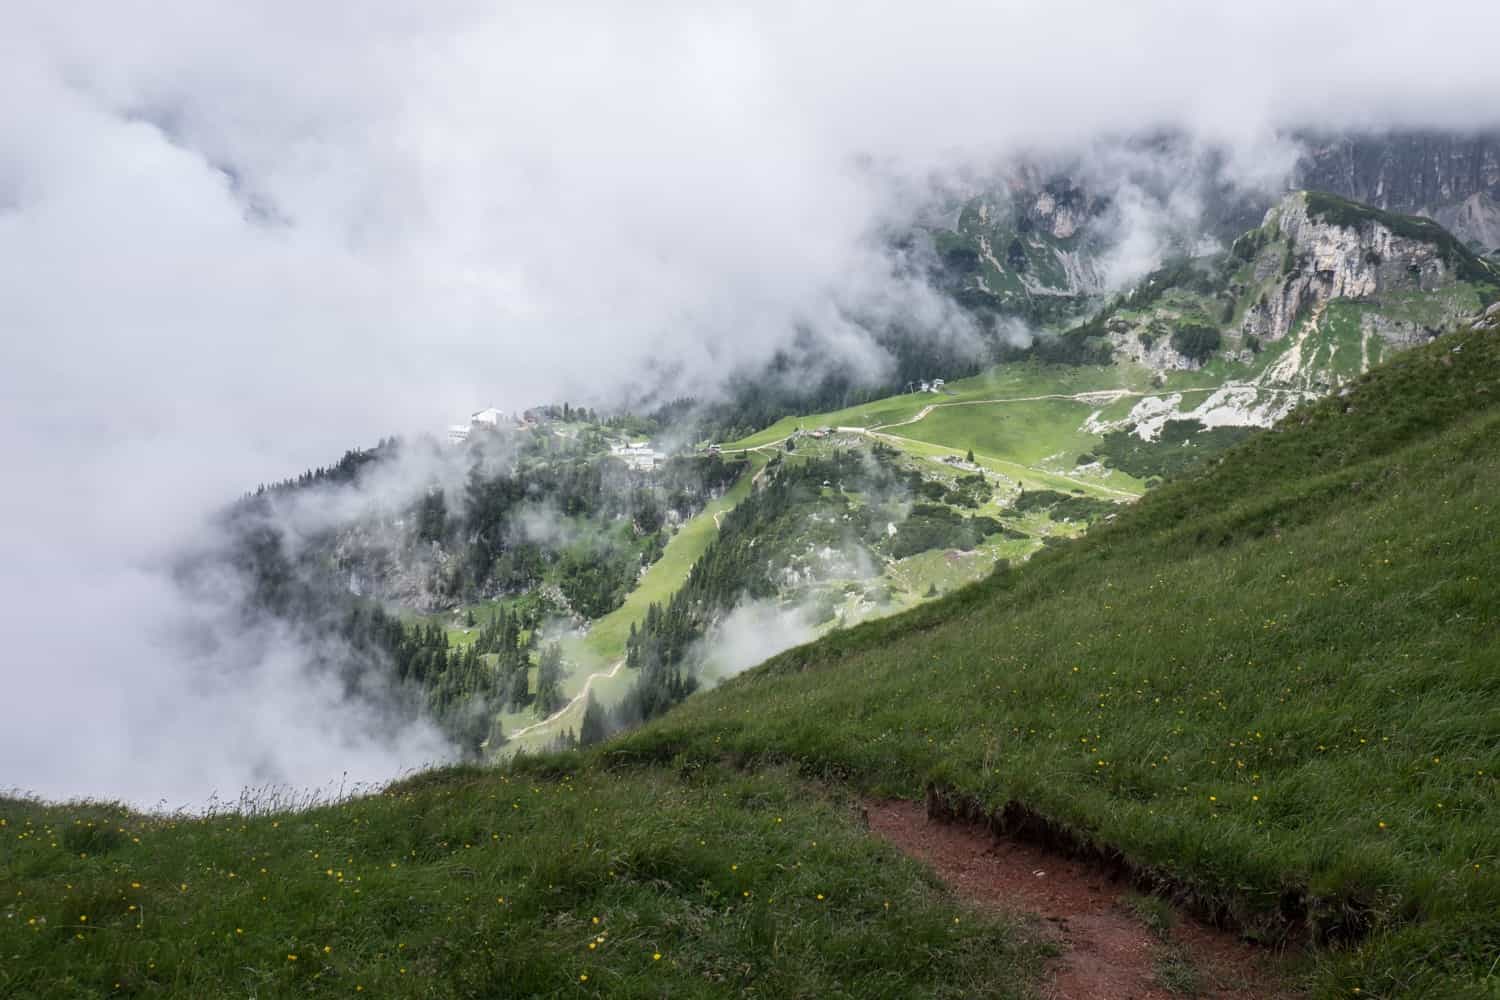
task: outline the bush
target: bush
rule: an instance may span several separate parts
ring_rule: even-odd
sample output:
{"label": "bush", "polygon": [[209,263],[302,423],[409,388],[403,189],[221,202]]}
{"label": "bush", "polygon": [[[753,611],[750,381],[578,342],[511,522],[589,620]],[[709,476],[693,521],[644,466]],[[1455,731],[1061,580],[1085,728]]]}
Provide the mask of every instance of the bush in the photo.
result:
{"label": "bush", "polygon": [[1022,491],[1012,507],[1019,512],[1046,510],[1050,519],[1055,521],[1068,520],[1090,521],[1105,513],[1115,511],[1115,504],[1110,501],[1084,496],[1073,496],[1052,490]]}
{"label": "bush", "polygon": [[1174,330],[1171,339],[1172,347],[1184,356],[1200,364],[1204,363],[1221,345],[1221,335],[1217,329],[1200,325],[1187,325]]}
{"label": "bush", "polygon": [[978,536],[982,538],[1001,533],[1004,529],[1000,521],[988,516],[978,516],[970,519],[970,523]]}
{"label": "bush", "polygon": [[962,274],[969,274],[977,272],[980,268],[980,256],[974,249],[966,246],[954,246],[943,251],[942,256],[943,263],[949,270]]}
{"label": "bush", "polygon": [[1200,422],[1193,420],[1170,420],[1165,423],[1157,441],[1144,441],[1132,433],[1121,431],[1108,433],[1097,450],[1105,465],[1146,481],[1148,488],[1158,485],[1162,478],[1174,478],[1183,474],[1207,457],[1218,453],[1253,433],[1252,428],[1224,427],[1205,429]]}
{"label": "bush", "polygon": [[[945,506],[924,504],[917,504],[889,542],[890,555],[898,559],[933,549],[954,549],[969,550],[975,547],[984,535],[975,528],[975,523]],[[974,521],[991,521],[987,517]]]}

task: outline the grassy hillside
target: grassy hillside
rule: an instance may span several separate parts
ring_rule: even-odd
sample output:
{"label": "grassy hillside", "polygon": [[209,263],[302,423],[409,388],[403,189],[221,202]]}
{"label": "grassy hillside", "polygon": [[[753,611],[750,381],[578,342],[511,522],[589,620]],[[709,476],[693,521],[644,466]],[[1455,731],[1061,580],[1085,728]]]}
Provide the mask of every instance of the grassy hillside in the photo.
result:
{"label": "grassy hillside", "polygon": [[956,809],[1118,851],[1117,860],[1212,915],[1261,938],[1315,944],[1315,997],[1496,997],[1500,986],[1500,595],[1493,577],[1500,564],[1500,335],[1465,333],[1410,352],[1237,447],[1197,477],[1168,484],[1088,534],[948,597],[789,652],[588,755],[525,760],[508,773],[456,769],[420,777],[383,794],[296,814],[153,820],[103,807],[0,802],[0,996],[378,995],[1007,996],[1034,984],[1039,950],[1017,931],[959,910],[916,869],[865,839],[833,794],[933,792]]}
{"label": "grassy hillside", "polygon": [[1320,995],[1493,995],[1500,942],[1500,664],[1497,507],[1500,475],[1500,337],[1469,334],[1414,351],[1361,379],[1350,394],[1301,409],[1282,430],[1250,440],[1200,478],[1167,486],[1092,534],[937,604],[790,652],[623,741],[611,754],[641,760],[731,757],[744,761],[792,760],[806,773],[838,776],[880,791],[912,795],[932,780],[957,799],[994,811],[1015,800],[1090,840],[1119,848],[1135,864],[1167,871],[1208,908],[1263,935],[1359,942],[1325,954]]}
{"label": "grassy hillside", "polygon": [[909,420],[930,405],[995,400],[1024,400],[1032,397],[1120,389],[1147,389],[1151,372],[1127,366],[1081,366],[1013,363],[995,367],[979,375],[949,383],[944,393],[908,393],[837,411],[798,417],[788,417],[745,439],[724,445],[728,449],[755,447],[781,440],[799,428],[810,429],[822,426],[878,427]]}
{"label": "grassy hillside", "polygon": [[864,835],[843,809],[778,771],[745,774],[710,767],[671,771],[510,774],[461,768],[419,777],[374,796],[295,814],[227,815],[196,821],[145,818],[110,807],[41,807],[0,800],[0,995],[9,998],[291,996],[449,997],[681,997],[704,996],[1014,997],[1034,973],[1040,952],[1009,925],[958,910],[918,867]]}

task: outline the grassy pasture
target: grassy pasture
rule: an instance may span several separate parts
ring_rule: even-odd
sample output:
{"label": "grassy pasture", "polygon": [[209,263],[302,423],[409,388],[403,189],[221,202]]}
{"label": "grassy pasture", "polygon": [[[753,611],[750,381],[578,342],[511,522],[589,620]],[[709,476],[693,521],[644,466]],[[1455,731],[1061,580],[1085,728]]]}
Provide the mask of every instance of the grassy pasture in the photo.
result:
{"label": "grassy pasture", "polygon": [[[718,757],[795,762],[804,773],[840,775],[876,792],[912,796],[933,781],[991,809],[1016,799],[1084,836],[1119,848],[1137,863],[1167,871],[1255,933],[1358,943],[1320,953],[1319,996],[1492,996],[1500,944],[1500,600],[1494,577],[1500,562],[1500,337],[1465,334],[1404,355],[1360,380],[1352,395],[1303,407],[1279,431],[1246,441],[1200,477],[1167,486],[1088,535],[945,599],[784,654],[622,740],[612,753],[635,759]],[[1302,914],[1302,929],[1281,920],[1288,910]]]}
{"label": "grassy pasture", "polygon": [[0,995],[13,998],[174,997],[726,997],[1020,997],[1036,972],[1041,949],[1014,926],[959,907],[916,865],[864,835],[849,807],[776,770],[749,774],[715,768],[574,774],[544,765],[520,774],[461,768],[417,776],[380,794],[298,813],[229,814],[200,819],[146,817],[107,805],[46,805],[0,799]]}

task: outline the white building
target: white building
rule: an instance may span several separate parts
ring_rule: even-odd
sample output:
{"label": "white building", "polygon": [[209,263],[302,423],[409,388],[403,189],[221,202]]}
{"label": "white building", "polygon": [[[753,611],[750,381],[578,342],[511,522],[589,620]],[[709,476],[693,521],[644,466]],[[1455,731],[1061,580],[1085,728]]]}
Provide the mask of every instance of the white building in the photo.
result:
{"label": "white building", "polygon": [[508,421],[506,414],[498,408],[490,407],[471,413],[468,423],[450,425],[447,430],[447,439],[450,444],[457,445],[466,443],[475,429],[497,430]]}
{"label": "white building", "polygon": [[630,443],[611,445],[611,454],[625,462],[628,467],[640,471],[648,471],[655,468],[656,464],[666,456],[654,450],[648,441],[634,444]]}

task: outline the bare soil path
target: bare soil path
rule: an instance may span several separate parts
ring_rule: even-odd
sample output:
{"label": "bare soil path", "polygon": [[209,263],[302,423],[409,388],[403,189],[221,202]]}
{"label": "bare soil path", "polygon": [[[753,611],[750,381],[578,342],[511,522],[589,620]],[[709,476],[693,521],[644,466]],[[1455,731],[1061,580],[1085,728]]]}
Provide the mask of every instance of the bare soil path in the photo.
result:
{"label": "bare soil path", "polygon": [[584,686],[581,691],[561,708],[542,720],[520,729],[511,734],[509,738],[514,739],[555,722],[587,697],[596,678],[614,678],[624,666],[626,661],[621,658],[606,672],[593,672],[586,678]]}
{"label": "bare soil path", "polygon": [[1190,996],[1220,1000],[1282,1000],[1295,996],[1278,975],[1279,958],[1274,952],[1242,943],[1230,935],[1180,917],[1159,933],[1128,908],[1126,887],[1082,864],[1024,843],[998,839],[980,827],[931,821],[922,803],[902,801],[866,802],[870,831],[929,866],[962,898],[978,906],[1039,917],[1044,932],[1063,949],[1042,989],[1047,1000],[1176,1000]]}

